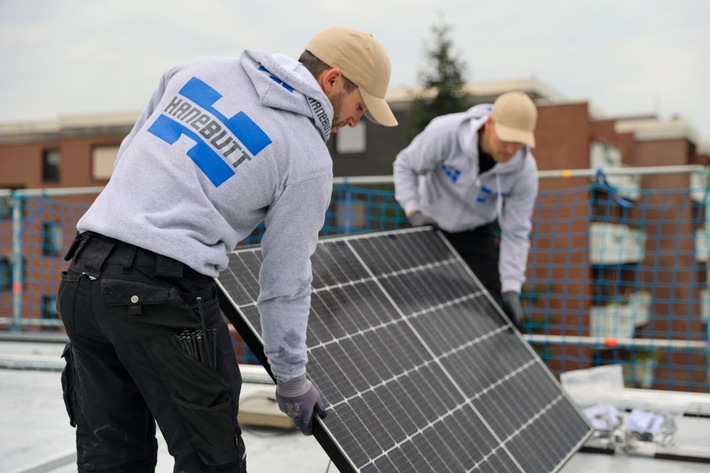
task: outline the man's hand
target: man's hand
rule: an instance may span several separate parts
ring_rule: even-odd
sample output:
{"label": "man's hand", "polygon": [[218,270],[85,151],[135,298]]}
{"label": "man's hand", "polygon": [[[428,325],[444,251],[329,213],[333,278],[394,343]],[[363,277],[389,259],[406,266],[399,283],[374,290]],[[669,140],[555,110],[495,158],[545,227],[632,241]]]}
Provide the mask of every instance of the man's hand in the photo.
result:
{"label": "man's hand", "polygon": [[296,427],[305,435],[312,435],[313,417],[314,412],[323,419],[326,415],[325,406],[320,393],[304,375],[284,382],[277,383],[276,393],[276,397],[280,410],[290,417]]}
{"label": "man's hand", "polygon": [[419,211],[415,211],[408,215],[408,219],[412,227],[417,227],[427,225],[431,225],[435,223],[431,218],[425,215]]}
{"label": "man's hand", "polygon": [[502,294],[502,308],[511,321],[521,333],[523,330],[523,321],[525,317],[520,301],[519,293],[512,291],[508,291]]}

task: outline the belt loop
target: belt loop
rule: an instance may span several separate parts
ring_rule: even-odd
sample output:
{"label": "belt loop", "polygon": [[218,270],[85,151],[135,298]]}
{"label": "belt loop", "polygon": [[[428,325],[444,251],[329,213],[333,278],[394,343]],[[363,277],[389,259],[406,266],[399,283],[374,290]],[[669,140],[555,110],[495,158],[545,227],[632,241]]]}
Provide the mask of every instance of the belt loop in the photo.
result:
{"label": "belt loop", "polygon": [[133,264],[134,259],[139,248],[133,245],[130,245],[124,257],[122,264],[123,273],[128,273]]}
{"label": "belt loop", "polygon": [[64,257],[64,260],[67,261],[72,260],[77,253],[77,251],[80,246],[82,240],[82,236],[77,230],[77,232],[69,248]]}
{"label": "belt loop", "polygon": [[88,242],[92,238],[90,235],[82,233],[77,236],[78,240],[76,249],[71,259],[73,263],[77,262],[83,250]]}
{"label": "belt loop", "polygon": [[[116,243],[107,239],[98,237],[91,235],[82,242],[76,254],[74,263],[79,271],[84,272],[96,278],[100,277],[102,268],[105,261],[111,253],[116,245]],[[78,260],[78,253],[82,252],[82,257],[80,263]]]}

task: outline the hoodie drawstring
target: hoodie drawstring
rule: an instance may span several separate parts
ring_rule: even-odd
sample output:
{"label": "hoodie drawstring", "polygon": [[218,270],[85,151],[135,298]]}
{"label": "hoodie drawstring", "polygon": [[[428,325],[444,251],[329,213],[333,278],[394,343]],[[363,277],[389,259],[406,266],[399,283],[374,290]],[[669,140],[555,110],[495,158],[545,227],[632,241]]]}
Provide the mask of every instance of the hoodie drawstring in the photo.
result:
{"label": "hoodie drawstring", "polygon": [[496,172],[496,209],[498,222],[502,231],[502,223],[503,201],[503,194],[501,189],[500,180],[500,176]]}

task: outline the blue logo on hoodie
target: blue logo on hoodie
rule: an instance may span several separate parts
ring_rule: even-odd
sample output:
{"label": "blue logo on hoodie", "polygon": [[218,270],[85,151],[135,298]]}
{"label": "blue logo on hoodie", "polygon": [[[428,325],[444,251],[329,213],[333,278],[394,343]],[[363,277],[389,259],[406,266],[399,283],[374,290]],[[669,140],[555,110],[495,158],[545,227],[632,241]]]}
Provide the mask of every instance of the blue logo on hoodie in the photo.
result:
{"label": "blue logo on hoodie", "polygon": [[507,197],[510,195],[503,192],[495,192],[491,189],[485,186],[481,186],[480,191],[475,200],[479,203],[484,203],[489,202],[492,198],[503,197]]}
{"label": "blue logo on hoodie", "polygon": [[250,160],[271,143],[271,139],[246,113],[240,112],[231,117],[226,117],[213,107],[214,103],[221,99],[222,95],[201,80],[192,77],[185,85],[150,127],[148,131],[169,144],[173,144],[184,134],[197,143],[186,153],[212,182],[217,187],[235,174],[235,169],[245,161]]}
{"label": "blue logo on hoodie", "polygon": [[494,192],[489,188],[484,186],[481,186],[479,195],[476,198],[476,202],[483,203],[487,202],[488,201],[490,197],[494,196]]}
{"label": "blue logo on hoodie", "polygon": [[260,65],[258,69],[260,71],[268,73],[271,80],[272,80],[283,87],[286,90],[291,93],[293,93],[295,89],[282,81],[282,80],[275,76],[271,74],[270,73],[263,65]]}
{"label": "blue logo on hoodie", "polygon": [[458,180],[461,174],[461,170],[459,169],[453,168],[453,167],[442,164],[441,167],[446,176],[455,184]]}

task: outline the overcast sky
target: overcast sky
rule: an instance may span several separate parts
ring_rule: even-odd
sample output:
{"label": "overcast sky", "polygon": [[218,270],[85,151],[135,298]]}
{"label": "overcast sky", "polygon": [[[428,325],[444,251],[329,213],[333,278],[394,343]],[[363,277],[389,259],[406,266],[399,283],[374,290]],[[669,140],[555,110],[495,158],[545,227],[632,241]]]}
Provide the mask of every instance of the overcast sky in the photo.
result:
{"label": "overcast sky", "polygon": [[585,100],[605,116],[656,114],[663,120],[678,115],[686,119],[705,141],[710,138],[710,4],[708,0],[321,0],[138,0],[0,0],[0,123],[45,120],[86,113],[138,112],[143,108],[165,68],[199,55],[237,55],[244,47],[298,56],[312,35],[329,26],[342,25],[372,32],[389,51],[393,71],[390,87],[416,87],[417,73],[424,65],[424,46],[432,37],[431,27],[441,18],[449,25],[455,53],[467,67],[467,80],[478,81],[535,77],[570,100]]}

